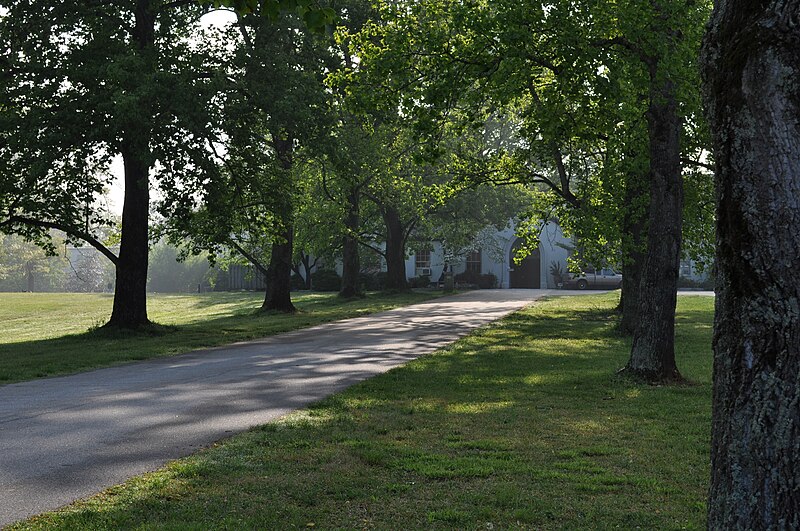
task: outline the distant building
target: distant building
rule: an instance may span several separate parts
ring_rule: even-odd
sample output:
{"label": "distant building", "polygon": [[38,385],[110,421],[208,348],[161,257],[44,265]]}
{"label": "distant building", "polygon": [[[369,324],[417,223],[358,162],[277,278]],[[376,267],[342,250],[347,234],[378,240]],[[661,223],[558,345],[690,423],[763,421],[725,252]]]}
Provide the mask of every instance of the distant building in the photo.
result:
{"label": "distant building", "polygon": [[[456,275],[468,271],[478,274],[492,273],[497,279],[499,288],[511,288],[550,289],[558,287],[550,272],[552,264],[560,264],[563,271],[567,271],[567,259],[570,250],[574,245],[572,240],[564,236],[559,226],[553,222],[549,222],[544,227],[539,237],[539,247],[517,264],[514,260],[518,250],[523,244],[522,240],[516,237],[514,228],[511,224],[501,231],[489,229],[486,239],[488,248],[477,249],[449,264]],[[430,242],[427,246],[433,250],[419,250],[410,255],[406,262],[406,274],[408,278],[427,275],[435,282],[441,278],[446,262],[441,242]]]}

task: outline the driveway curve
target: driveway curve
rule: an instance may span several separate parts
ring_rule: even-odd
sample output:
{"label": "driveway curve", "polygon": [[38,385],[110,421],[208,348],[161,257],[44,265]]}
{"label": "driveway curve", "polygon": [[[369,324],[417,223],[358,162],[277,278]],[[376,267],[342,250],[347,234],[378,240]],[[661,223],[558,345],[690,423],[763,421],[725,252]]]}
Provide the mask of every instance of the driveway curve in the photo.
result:
{"label": "driveway curve", "polygon": [[540,290],[482,290],[441,298],[368,316],[330,323],[272,337],[192,352],[182,355],[77,374],[70,376],[6,385],[0,391],[0,526],[64,505],[189,454],[221,438],[267,422],[358,382],[441,348],[472,331],[549,294],[565,295],[572,292]]}

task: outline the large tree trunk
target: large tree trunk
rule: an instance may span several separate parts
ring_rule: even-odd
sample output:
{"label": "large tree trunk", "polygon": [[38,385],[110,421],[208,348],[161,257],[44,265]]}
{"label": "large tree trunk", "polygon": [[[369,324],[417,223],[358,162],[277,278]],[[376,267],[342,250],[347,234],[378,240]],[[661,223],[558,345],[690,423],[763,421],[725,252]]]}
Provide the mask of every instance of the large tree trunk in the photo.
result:
{"label": "large tree trunk", "polygon": [[348,210],[344,222],[345,228],[347,231],[343,239],[343,268],[341,284],[340,297],[350,298],[360,296],[359,281],[360,268],[359,245],[355,235],[358,232],[360,223],[359,208],[359,194],[357,190],[354,190],[349,193],[347,198],[348,204]]}
{"label": "large tree trunk", "polygon": [[677,297],[677,283],[679,268],[682,222],[683,193],[680,154],[680,135],[682,126],[673,82],[659,74],[657,66],[651,66],[651,88],[648,121],[650,152],[650,204],[648,221],[647,254],[642,271],[639,292],[640,299],[638,321],[634,335],[631,356],[623,372],[650,381],[667,381],[680,379],[674,356],[674,320]]}
{"label": "large tree trunk", "polygon": [[267,269],[265,299],[262,305],[262,310],[269,311],[277,311],[285,313],[292,313],[296,311],[291,299],[291,281],[294,228],[290,225],[280,233],[281,241],[273,243],[271,253],[270,263]]}
{"label": "large tree trunk", "polygon": [[620,330],[624,333],[630,335],[635,332],[638,322],[640,301],[639,292],[642,275],[643,264],[646,257],[646,240],[647,214],[649,210],[649,196],[646,177],[638,175],[631,175],[626,179],[625,190],[625,214],[623,220],[622,234],[623,252],[623,276],[620,306],[621,310]]}
{"label": "large tree trunk", "polygon": [[[149,219],[149,184],[150,156],[149,141],[151,133],[149,124],[152,111],[149,103],[142,101],[140,105],[141,115],[133,118],[139,120],[128,125],[126,145],[122,153],[124,165],[124,199],[122,215],[122,233],[116,270],[115,293],[112,314],[107,326],[134,329],[149,323],[146,306],[146,293],[149,247],[148,231]],[[139,51],[144,55],[149,54],[155,39],[155,17],[150,0],[137,0],[133,37]],[[155,68],[150,59],[151,66]]]}
{"label": "large tree trunk", "polygon": [[708,506],[709,529],[800,529],[800,261],[800,60],[800,0],[769,2],[731,0],[717,4],[704,45],[702,60],[707,111],[714,139],[717,197],[716,311],[714,329],[714,367],[711,484]]}
{"label": "large tree trunk", "polygon": [[383,216],[387,231],[386,250],[387,275],[386,280],[386,289],[391,290],[404,291],[408,289],[408,285],[405,268],[405,231],[398,210],[392,207],[386,207],[383,211]]}
{"label": "large tree trunk", "polygon": [[133,329],[149,323],[146,305],[146,293],[149,247],[148,231],[149,209],[149,165],[131,153],[123,153],[125,186],[120,247],[116,269],[115,293],[112,313],[108,326]]}
{"label": "large tree trunk", "polygon": [[[277,242],[273,243],[270,262],[267,269],[265,299],[261,309],[293,314],[296,310],[291,300],[291,281],[293,250],[294,227],[292,222],[293,214],[293,206],[291,201],[288,197],[283,200],[280,217],[283,224],[280,231]],[[273,133],[274,143],[277,158],[284,172],[284,176],[288,181],[288,186],[291,187],[291,170],[293,163],[293,137]]]}

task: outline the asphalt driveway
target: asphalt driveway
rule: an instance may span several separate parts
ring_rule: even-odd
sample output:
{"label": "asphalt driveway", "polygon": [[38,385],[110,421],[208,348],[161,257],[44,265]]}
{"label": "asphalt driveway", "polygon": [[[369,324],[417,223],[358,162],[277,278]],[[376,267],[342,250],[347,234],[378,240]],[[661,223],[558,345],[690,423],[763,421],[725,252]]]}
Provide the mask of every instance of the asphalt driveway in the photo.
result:
{"label": "asphalt driveway", "polygon": [[331,323],[263,339],[69,376],[7,385],[0,389],[0,526],[61,506],[193,452],[221,438],[267,422],[353,384],[445,346],[465,334],[549,294],[566,295],[574,292],[539,290],[480,290],[363,317]]}

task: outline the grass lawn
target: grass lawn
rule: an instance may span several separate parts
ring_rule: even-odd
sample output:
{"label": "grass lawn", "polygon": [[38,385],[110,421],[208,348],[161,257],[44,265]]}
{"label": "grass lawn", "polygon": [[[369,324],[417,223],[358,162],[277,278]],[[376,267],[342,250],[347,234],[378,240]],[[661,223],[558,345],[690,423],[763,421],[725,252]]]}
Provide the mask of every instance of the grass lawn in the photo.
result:
{"label": "grass lawn", "polygon": [[104,294],[86,294],[0,293],[0,384],[70,373],[119,363],[177,354],[194,349],[261,337],[334,320],[357,316],[423,301],[438,296],[442,292],[426,292],[389,295],[373,294],[361,299],[346,301],[339,300],[335,293],[308,293],[294,296],[293,300],[300,311],[293,315],[256,313],[263,300],[263,294],[242,292],[181,295],[149,295],[148,312],[151,320],[167,327],[159,333],[122,335],[96,329],[110,317],[113,296]]}
{"label": "grass lawn", "polygon": [[672,529],[704,527],[709,465],[712,297],[679,297],[677,338],[679,367],[693,385],[661,387],[636,384],[613,375],[626,361],[630,342],[614,332],[616,294],[547,300],[484,329],[446,349],[369,380],[285,418],[233,438],[70,507],[24,522],[19,528],[45,529],[120,528],[217,529],[364,528],[397,529],[444,528],[475,529],[522,528],[549,529]]}

